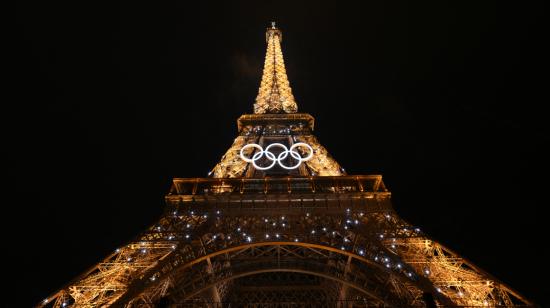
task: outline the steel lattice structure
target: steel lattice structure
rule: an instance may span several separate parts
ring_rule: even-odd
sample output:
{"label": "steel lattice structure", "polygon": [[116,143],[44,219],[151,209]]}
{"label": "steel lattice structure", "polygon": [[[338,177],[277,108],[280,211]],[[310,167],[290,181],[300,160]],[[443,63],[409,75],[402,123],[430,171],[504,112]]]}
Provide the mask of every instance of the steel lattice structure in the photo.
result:
{"label": "steel lattice structure", "polygon": [[[348,175],[313,135],[314,119],[310,114],[298,113],[287,79],[280,45],[281,32],[273,26],[267,30],[268,48],[262,81],[253,114],[241,116],[238,120],[239,135],[208,178],[175,179],[166,198],[166,209],[159,221],[124,247],[120,247],[98,264],[43,301],[37,306],[60,307],[92,307],[109,306],[122,307],[163,306],[186,307],[483,307],[533,306],[531,302],[506,285],[426,235],[418,228],[401,219],[392,208],[390,194],[379,175]],[[254,143],[263,146],[278,143],[289,146],[299,142],[310,144],[314,157],[292,170],[277,167],[262,171],[240,157],[240,151],[245,144]],[[303,154],[301,149],[285,158],[292,165]],[[258,151],[248,154],[262,162]]]}

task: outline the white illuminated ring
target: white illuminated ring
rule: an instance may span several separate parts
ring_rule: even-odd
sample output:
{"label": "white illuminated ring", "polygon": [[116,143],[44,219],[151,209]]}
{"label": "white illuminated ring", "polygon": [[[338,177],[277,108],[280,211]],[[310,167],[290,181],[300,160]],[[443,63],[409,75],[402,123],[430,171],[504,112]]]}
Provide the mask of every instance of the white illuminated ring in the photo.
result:
{"label": "white illuminated ring", "polygon": [[[284,144],[278,143],[273,143],[267,146],[265,150],[259,144],[252,143],[245,145],[240,151],[240,157],[246,162],[251,162],[256,169],[261,170],[267,170],[272,168],[277,162],[283,169],[292,170],[298,168],[301,164],[303,162],[310,160],[313,156],[313,150],[311,146],[301,142],[293,144],[289,150]],[[272,162],[266,167],[257,166],[256,162],[263,157],[264,156]],[[289,155],[297,161],[297,164],[293,166],[286,166],[283,162]],[[301,157],[300,153],[295,149],[299,147],[306,147],[309,151],[307,156]],[[258,150],[257,152],[253,154],[251,158],[245,156],[243,152],[250,148],[254,148]],[[278,147],[282,149],[282,152],[276,157],[274,153],[270,151],[273,147]]]}

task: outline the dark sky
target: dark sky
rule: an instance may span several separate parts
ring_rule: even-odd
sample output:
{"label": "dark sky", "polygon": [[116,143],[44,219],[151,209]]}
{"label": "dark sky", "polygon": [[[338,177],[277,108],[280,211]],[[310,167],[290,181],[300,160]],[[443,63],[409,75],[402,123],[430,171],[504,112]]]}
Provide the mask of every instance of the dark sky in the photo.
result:
{"label": "dark sky", "polygon": [[237,116],[251,112],[259,84],[265,49],[264,30],[275,19],[283,32],[283,50],[290,82],[300,110],[316,117],[316,137],[351,174],[382,174],[393,195],[394,206],[401,216],[535,301],[550,304],[540,281],[547,271],[545,211],[548,206],[544,146],[549,144],[546,88],[548,88],[546,34],[542,29],[543,6],[532,2],[497,10],[497,1],[413,1],[406,3],[383,1],[344,2],[267,1],[190,4],[186,1],[111,2],[107,5],[80,1],[18,2],[11,34],[3,49],[9,50],[8,91],[2,103],[2,155],[6,154],[2,200],[4,237],[9,239],[2,250],[7,251],[10,284],[7,306],[27,306],[34,304],[153,223],[163,211],[163,199],[173,177],[203,177],[213,167],[235,138]]}

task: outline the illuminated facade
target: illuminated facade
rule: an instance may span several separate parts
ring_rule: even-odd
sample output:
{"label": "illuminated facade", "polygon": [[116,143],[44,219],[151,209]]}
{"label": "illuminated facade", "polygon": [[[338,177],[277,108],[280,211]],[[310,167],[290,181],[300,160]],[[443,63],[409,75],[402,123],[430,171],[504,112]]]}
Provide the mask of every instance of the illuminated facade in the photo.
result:
{"label": "illuminated facade", "polygon": [[401,219],[392,208],[390,194],[379,175],[348,175],[313,135],[314,117],[305,113],[299,113],[286,74],[281,48],[282,34],[274,25],[266,30],[267,50],[262,79],[253,114],[245,114],[238,119],[238,136],[207,178],[175,178],[166,199],[166,210],[160,220],[130,243],[117,249],[110,255],[62,289],[42,301],[38,306],[57,307],[92,307],[107,306],[124,307],[163,306],[186,307],[421,307],[442,306],[446,307],[531,306],[529,301],[509,287],[426,235],[418,228]]}

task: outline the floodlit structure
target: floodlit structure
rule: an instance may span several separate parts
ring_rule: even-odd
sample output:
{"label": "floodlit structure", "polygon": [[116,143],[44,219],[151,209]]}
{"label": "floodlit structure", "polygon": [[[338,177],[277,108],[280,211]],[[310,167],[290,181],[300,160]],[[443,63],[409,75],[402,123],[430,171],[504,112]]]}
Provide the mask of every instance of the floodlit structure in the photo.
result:
{"label": "floodlit structure", "polygon": [[238,137],[206,178],[175,178],[166,199],[166,211],[159,221],[130,243],[115,250],[101,262],[37,305],[51,307],[97,307],[101,306],[132,307],[164,306],[185,307],[458,307],[532,306],[526,298],[400,218],[392,208],[390,194],[380,175],[348,175],[313,135],[314,117],[305,113],[299,113],[286,73],[281,48],[282,32],[273,25],[266,31],[267,49],[262,79],[253,114],[245,114],[238,119]]}

